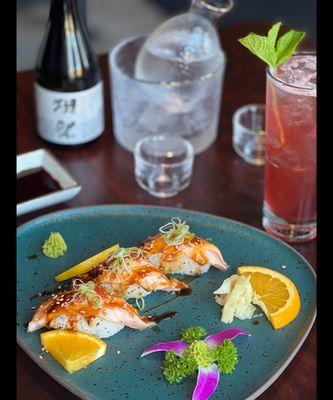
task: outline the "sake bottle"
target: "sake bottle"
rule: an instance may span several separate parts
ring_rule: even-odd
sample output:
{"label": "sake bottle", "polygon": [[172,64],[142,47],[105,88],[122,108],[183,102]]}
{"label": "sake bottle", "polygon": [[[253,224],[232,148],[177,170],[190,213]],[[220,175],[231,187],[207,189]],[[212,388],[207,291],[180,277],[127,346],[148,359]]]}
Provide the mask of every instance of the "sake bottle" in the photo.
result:
{"label": "sake bottle", "polygon": [[34,88],[35,92],[36,117],[38,134],[44,139],[50,142],[63,145],[78,145],[92,141],[104,132],[104,110],[103,83],[99,63],[90,45],[86,27],[80,16],[77,0],[51,0],[51,6],[45,34],[38,53],[35,72],[36,76]]}

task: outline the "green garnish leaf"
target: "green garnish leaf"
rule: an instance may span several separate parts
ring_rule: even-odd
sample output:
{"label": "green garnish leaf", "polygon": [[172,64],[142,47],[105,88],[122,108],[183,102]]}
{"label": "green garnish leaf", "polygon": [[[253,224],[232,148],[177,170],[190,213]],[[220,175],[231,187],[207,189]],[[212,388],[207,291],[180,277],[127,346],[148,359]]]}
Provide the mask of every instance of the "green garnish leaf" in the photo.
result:
{"label": "green garnish leaf", "polygon": [[294,54],[298,45],[306,33],[292,30],[283,35],[277,42],[278,33],[282,23],[279,22],[274,24],[266,36],[259,35],[251,33],[245,37],[239,39],[239,42],[251,51],[255,55],[267,63],[271,68],[275,68]]}
{"label": "green garnish leaf", "polygon": [[291,56],[293,55],[296,50],[297,46],[303,38],[305,34],[304,32],[290,31],[280,37],[276,45],[276,64],[278,65],[285,61]]}
{"label": "green garnish leaf", "polygon": [[191,353],[192,351],[192,355],[197,364],[199,368],[208,366],[209,365],[213,363],[213,355],[210,349],[204,341],[199,340],[191,343],[190,348]]}
{"label": "green garnish leaf", "polygon": [[198,365],[193,355],[193,349],[187,348],[181,356],[177,356],[175,352],[171,351],[166,352],[164,362],[162,367],[164,376],[170,383],[181,382],[185,376],[193,375],[198,369]]}
{"label": "green garnish leaf", "polygon": [[184,370],[183,372],[187,375],[194,375],[198,368],[197,363],[194,357],[193,358],[193,353],[191,349],[189,348],[187,348],[184,352],[181,357],[183,359],[184,365]]}
{"label": "green garnish leaf", "polygon": [[194,326],[183,330],[182,331],[182,338],[190,344],[181,355],[177,355],[174,351],[170,350],[165,352],[165,358],[162,367],[164,376],[169,383],[181,382],[184,377],[195,374],[199,368],[204,368],[216,362],[220,373],[227,374],[233,373],[236,365],[239,361],[236,347],[231,340],[226,339],[218,346],[207,345],[203,340],[200,340],[201,337],[206,335],[206,330],[200,326]]}
{"label": "green garnish leaf", "polygon": [[236,365],[239,361],[236,347],[231,340],[225,339],[221,345],[214,347],[208,346],[203,340],[194,340],[181,356],[178,356],[174,351],[167,351],[165,354],[165,359],[162,367],[164,376],[170,383],[181,382],[184,377],[195,374],[196,371],[200,368],[216,363],[220,372],[224,374],[232,374]]}
{"label": "green garnish leaf", "polygon": [[274,49],[275,45],[279,30],[282,24],[283,23],[279,22],[275,24],[274,24],[269,31],[267,36],[269,44],[270,44],[270,50],[274,51]]}
{"label": "green garnish leaf", "polygon": [[181,333],[181,338],[191,344],[193,342],[196,340],[200,340],[201,338],[207,334],[206,329],[200,326],[194,326],[182,330]]}
{"label": "green garnish leaf", "polygon": [[225,339],[222,344],[212,349],[214,361],[215,361],[217,365],[220,372],[226,374],[230,374],[234,372],[235,366],[238,362],[238,356],[236,347],[231,340]]}
{"label": "green garnish leaf", "polygon": [[184,362],[183,358],[178,356],[172,351],[168,351],[165,355],[165,360],[163,366],[163,373],[165,377],[169,382],[170,383],[181,382],[186,375],[184,366]]}
{"label": "green garnish leaf", "polygon": [[42,247],[42,250],[45,256],[52,258],[56,258],[63,255],[67,250],[67,246],[63,238],[60,233],[56,232],[52,232],[49,237],[50,238],[46,239]]}

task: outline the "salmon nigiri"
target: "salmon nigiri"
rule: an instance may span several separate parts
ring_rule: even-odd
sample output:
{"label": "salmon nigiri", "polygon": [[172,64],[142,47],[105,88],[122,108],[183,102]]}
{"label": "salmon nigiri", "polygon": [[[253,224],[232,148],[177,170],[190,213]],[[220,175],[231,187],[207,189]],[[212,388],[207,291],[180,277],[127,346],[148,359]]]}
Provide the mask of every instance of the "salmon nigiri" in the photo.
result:
{"label": "salmon nigiri", "polygon": [[224,260],[220,251],[216,246],[208,241],[197,236],[189,231],[189,227],[184,220],[183,222],[178,218],[172,218],[171,221],[159,229],[160,233],[153,237],[149,238],[139,246],[142,250],[151,259],[152,263],[160,267],[162,271],[166,274],[178,273],[188,275],[197,275],[207,272],[210,266],[212,266],[222,271],[227,269],[228,265]]}
{"label": "salmon nigiri", "polygon": [[[93,280],[97,285],[102,285],[111,293],[124,298],[140,298],[145,296],[155,290],[171,292],[177,292],[188,289],[188,285],[174,278],[167,277],[160,268],[153,264],[143,253],[139,248],[121,248],[112,254],[109,259],[91,269],[87,272],[77,277],[78,280],[85,282]],[[72,281],[75,285],[76,280]]]}
{"label": "salmon nigiri", "polygon": [[101,286],[97,286],[92,281],[78,285],[77,289],[53,296],[40,305],[28,327],[27,331],[32,332],[44,327],[58,329],[67,329],[89,333],[104,338],[111,336],[118,332],[126,326],[135,329],[142,330],[154,326],[155,322],[151,321],[148,317],[140,316],[136,309],[128,303],[122,298],[110,294]]}

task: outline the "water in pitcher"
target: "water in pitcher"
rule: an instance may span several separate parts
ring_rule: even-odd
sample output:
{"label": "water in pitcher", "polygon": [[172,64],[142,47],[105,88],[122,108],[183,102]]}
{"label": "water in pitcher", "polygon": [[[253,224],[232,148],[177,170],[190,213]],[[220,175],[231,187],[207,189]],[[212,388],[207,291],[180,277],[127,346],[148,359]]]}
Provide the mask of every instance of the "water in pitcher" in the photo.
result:
{"label": "water in pitcher", "polygon": [[[152,115],[151,125],[164,127],[163,133],[178,134],[191,141],[196,153],[203,151],[214,141],[217,133],[218,116],[221,104],[222,82],[225,68],[226,58],[220,44],[219,38],[214,25],[218,18],[231,9],[233,4],[231,0],[210,1],[194,0],[189,12],[171,18],[154,31],[146,40],[140,50],[135,63],[135,79],[170,87],[165,102],[159,101],[160,113]],[[161,126],[161,116],[169,122]]]}
{"label": "water in pitcher", "polygon": [[179,16],[172,18],[165,23],[147,39],[140,52],[136,61],[135,78],[151,82],[175,84],[200,79],[204,79],[215,73],[224,62],[224,55],[220,47],[219,40],[215,29],[211,22],[206,17],[190,12]]}

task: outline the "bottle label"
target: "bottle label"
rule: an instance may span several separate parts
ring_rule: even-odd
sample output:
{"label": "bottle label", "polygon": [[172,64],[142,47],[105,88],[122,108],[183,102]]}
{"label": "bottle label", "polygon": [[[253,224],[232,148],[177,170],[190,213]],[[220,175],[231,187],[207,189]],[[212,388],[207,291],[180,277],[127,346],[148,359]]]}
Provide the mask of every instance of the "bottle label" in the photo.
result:
{"label": "bottle label", "polygon": [[104,130],[104,113],[103,90],[103,83],[99,82],[98,84],[86,90],[75,92],[60,92],[48,90],[35,82],[35,96],[37,123],[38,133],[44,139],[57,144],[70,145],[80,144],[91,141],[100,135]]}

